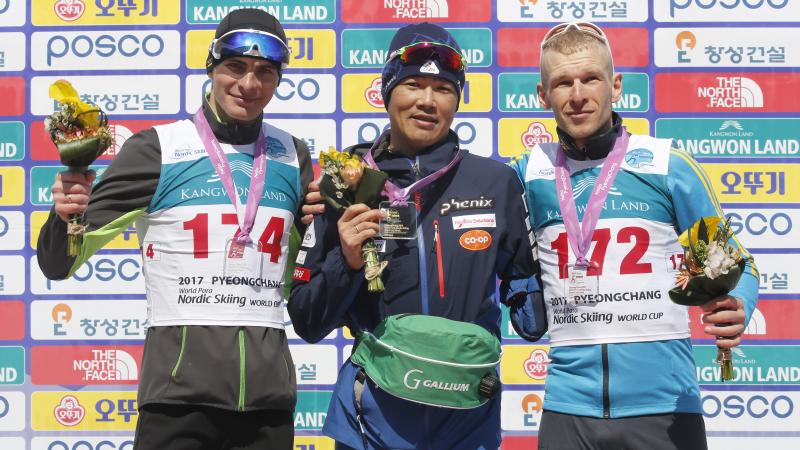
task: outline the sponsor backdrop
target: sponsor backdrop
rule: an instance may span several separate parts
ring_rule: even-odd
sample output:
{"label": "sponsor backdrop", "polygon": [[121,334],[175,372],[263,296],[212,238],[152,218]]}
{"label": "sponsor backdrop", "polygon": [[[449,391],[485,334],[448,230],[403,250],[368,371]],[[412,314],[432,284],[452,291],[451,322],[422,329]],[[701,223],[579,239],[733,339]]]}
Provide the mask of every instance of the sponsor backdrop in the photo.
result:
{"label": "sponsor backdrop", "polygon": [[[400,25],[428,19],[450,28],[461,44],[470,67],[455,128],[465,149],[503,161],[540,143],[557,139],[555,124],[536,97],[540,40],[549,26],[565,20],[591,20],[606,27],[618,70],[624,74],[624,97],[614,106],[632,131],[670,137],[701,160],[740,240],[752,249],[761,270],[761,299],[737,356],[734,382],[719,384],[712,340],[703,334],[697,310],[691,316],[698,378],[703,386],[703,405],[711,448],[800,448],[800,271],[796,267],[800,245],[800,140],[800,0],[190,0],[0,0],[0,387],[0,448],[7,450],[131,449],[137,413],[135,392],[147,324],[141,263],[135,229],[130,229],[89,260],[69,281],[48,282],[35,261],[36,239],[52,198],[48,188],[60,167],[55,150],[44,131],[43,120],[56,106],[46,91],[55,79],[68,78],[85,99],[98,104],[109,114],[116,142],[94,167],[101,172],[134,132],[194,113],[210,83],[202,67],[215,24],[232,8],[256,7],[268,10],[285,24],[294,56],[267,111],[266,119],[305,140],[314,153],[374,139],[388,124],[381,99],[379,74],[392,33]],[[505,353],[502,361],[504,449],[534,449],[541,412],[548,359],[548,342],[527,343],[514,334],[505,315],[503,326]],[[319,436],[337,369],[350,352],[351,335],[338,329],[317,345],[307,345],[293,333],[287,317],[300,394],[295,418],[297,450],[333,449],[332,441]]]}

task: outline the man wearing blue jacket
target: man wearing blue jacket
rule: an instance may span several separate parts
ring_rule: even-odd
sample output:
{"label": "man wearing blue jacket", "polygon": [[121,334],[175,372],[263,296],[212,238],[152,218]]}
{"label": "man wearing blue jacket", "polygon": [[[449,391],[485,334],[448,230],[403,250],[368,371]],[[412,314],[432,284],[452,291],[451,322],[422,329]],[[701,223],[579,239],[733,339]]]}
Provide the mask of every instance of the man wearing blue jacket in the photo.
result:
{"label": "man wearing blue jacket", "polygon": [[[515,319],[530,302],[528,292],[539,295],[523,189],[512,169],[495,161],[473,155],[460,148],[456,134],[450,129],[465,80],[465,64],[458,44],[448,32],[436,25],[424,23],[402,27],[392,40],[382,76],[382,92],[392,128],[374,143],[363,144],[349,150],[363,156],[369,154],[399,192],[416,218],[416,236],[410,239],[386,239],[378,236],[380,211],[359,203],[339,213],[330,208],[314,219],[306,234],[298,258],[288,310],[298,335],[314,343],[342,324],[354,332],[373,331],[387,317],[408,312],[477,324],[499,337],[500,301],[512,305]],[[395,397],[380,389],[349,359],[341,369],[323,432],[337,441],[337,448],[380,449],[497,449],[500,444],[500,398],[499,394],[474,409],[455,409],[421,404]],[[380,259],[389,263],[382,276],[386,291],[371,294],[364,279],[361,246],[369,237],[377,240]],[[498,276],[501,280],[500,299],[496,296]],[[524,321],[515,324],[524,335]]]}
{"label": "man wearing blue jacket", "polygon": [[[511,163],[524,183],[542,271],[543,302],[536,304],[535,316],[547,318],[551,348],[538,447],[545,450],[568,449],[703,449],[707,448],[700,396],[690,338],[687,308],[672,303],[666,293],[675,285],[676,261],[684,253],[677,241],[678,235],[702,217],[723,215],[706,174],[689,153],[673,147],[671,141],[627,133],[612,105],[622,94],[622,75],[614,72],[609,44],[602,30],[591,23],[568,23],[551,28],[541,44],[541,82],[536,89],[543,106],[553,110],[560,142],[541,145]],[[706,333],[718,337],[721,348],[736,346],[757,302],[758,275],[750,255],[733,238],[731,242],[746,259],[746,268],[735,290],[703,306]]]}

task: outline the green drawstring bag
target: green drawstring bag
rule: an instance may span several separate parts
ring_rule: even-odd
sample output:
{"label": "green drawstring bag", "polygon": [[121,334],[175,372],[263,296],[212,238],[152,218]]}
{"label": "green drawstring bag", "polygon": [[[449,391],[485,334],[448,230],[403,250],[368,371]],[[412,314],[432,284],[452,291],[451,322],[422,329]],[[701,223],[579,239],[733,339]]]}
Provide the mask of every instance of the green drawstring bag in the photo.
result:
{"label": "green drawstring bag", "polygon": [[496,368],[500,361],[501,349],[498,338],[482,327],[474,324],[433,316],[413,314],[403,314],[387,317],[371,332],[361,332],[358,344],[351,358],[352,362],[360,366],[377,386],[394,396],[417,403],[448,408],[467,409],[481,406],[499,391],[499,381],[496,375]]}

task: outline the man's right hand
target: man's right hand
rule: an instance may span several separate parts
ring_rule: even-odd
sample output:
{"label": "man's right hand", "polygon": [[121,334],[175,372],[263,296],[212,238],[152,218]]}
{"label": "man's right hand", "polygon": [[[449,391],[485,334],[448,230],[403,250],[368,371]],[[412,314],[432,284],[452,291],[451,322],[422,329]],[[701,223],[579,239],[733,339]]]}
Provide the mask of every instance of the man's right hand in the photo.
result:
{"label": "man's right hand", "polygon": [[304,225],[309,225],[313,220],[314,216],[324,213],[325,210],[324,197],[320,192],[318,180],[314,180],[309,184],[307,193],[304,199],[304,203],[301,209],[302,214],[301,221]]}
{"label": "man's right hand", "polygon": [[51,188],[55,208],[55,212],[63,221],[68,222],[71,215],[76,214],[81,214],[86,211],[92,189],[92,184],[96,177],[95,171],[90,170],[86,172],[65,171],[57,174],[54,183]]}

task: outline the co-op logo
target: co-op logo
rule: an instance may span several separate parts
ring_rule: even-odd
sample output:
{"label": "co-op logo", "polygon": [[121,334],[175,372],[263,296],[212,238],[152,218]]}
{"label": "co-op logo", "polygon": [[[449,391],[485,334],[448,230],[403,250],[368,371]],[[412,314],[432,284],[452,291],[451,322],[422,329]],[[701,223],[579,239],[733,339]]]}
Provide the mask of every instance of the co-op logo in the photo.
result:
{"label": "co-op logo", "polygon": [[794,407],[792,399],[785,395],[778,395],[773,398],[769,398],[762,395],[753,395],[746,398],[736,394],[731,394],[721,398],[716,395],[705,395],[702,399],[702,406],[704,417],[714,418],[722,414],[730,418],[738,418],[746,415],[753,418],[760,419],[769,416],[773,416],[780,419],[784,419],[789,417],[793,414]]}
{"label": "co-op logo", "polygon": [[[374,122],[364,122],[359,127],[357,131],[358,143],[361,144],[368,142],[374,142],[383,133],[390,129],[390,123],[387,122],[383,127]],[[472,123],[465,121],[463,122],[453,123],[452,128],[454,132],[458,135],[460,146],[466,146],[471,144],[477,139],[477,129]]]}
{"label": "co-op logo", "polygon": [[764,8],[781,9],[785,7],[789,2],[789,0],[696,0],[670,0],[670,17],[675,17],[676,10],[682,10],[690,7],[695,6],[701,9],[708,10],[712,9],[718,6],[724,9],[730,10],[743,8],[752,10]]}
{"label": "co-op logo", "polygon": [[133,440],[124,440],[118,444],[115,442],[108,440],[102,440],[95,443],[88,440],[77,440],[71,443],[60,440],[55,440],[46,447],[46,450],[133,450]]}
{"label": "co-op logo", "polygon": [[147,35],[121,34],[102,34],[94,36],[79,34],[69,36],[55,35],[50,38],[47,43],[47,65],[52,66],[54,59],[69,57],[87,58],[95,55],[104,58],[114,57],[117,53],[125,57],[133,57],[141,53],[149,57],[159,56],[165,50],[165,43],[162,37],[157,34],[152,33]]}
{"label": "co-op logo", "polygon": [[757,236],[762,235],[768,232],[775,235],[780,236],[786,235],[792,231],[793,225],[791,217],[787,214],[783,212],[778,212],[770,215],[766,215],[760,212],[752,212],[743,216],[737,213],[729,213],[725,216],[730,219],[730,226],[733,233],[738,235],[745,229],[749,234]]}

